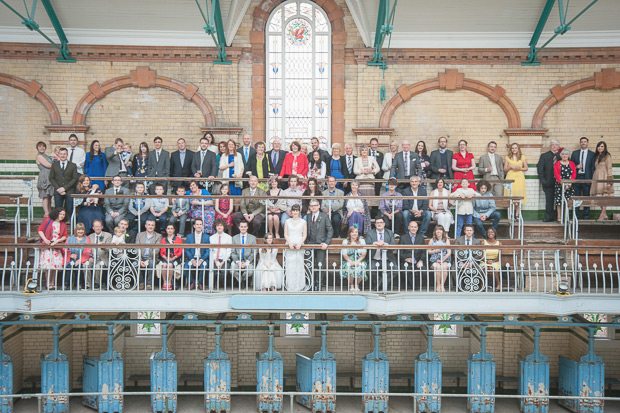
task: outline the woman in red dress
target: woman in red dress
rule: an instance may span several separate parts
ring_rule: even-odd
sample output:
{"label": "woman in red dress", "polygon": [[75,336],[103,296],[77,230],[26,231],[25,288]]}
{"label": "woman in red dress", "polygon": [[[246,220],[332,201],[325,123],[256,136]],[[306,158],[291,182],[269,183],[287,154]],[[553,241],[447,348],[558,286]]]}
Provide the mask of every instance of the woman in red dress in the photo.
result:
{"label": "woman in red dress", "polygon": [[[452,161],[452,168],[454,172],[454,179],[460,182],[463,178],[467,178],[469,181],[469,187],[476,190],[476,186],[474,182],[474,175],[473,171],[476,167],[474,156],[472,153],[467,152],[467,141],[461,139],[458,144],[459,150],[458,152],[454,153]],[[460,187],[460,183],[453,184],[452,189],[453,192]]]}
{"label": "woman in red dress", "polygon": [[297,188],[305,191],[306,185],[302,180],[305,180],[309,167],[307,156],[301,152],[301,144],[297,141],[291,142],[290,148],[291,152],[287,153],[284,160],[280,174],[280,176],[286,180],[292,175],[298,175],[299,181]]}

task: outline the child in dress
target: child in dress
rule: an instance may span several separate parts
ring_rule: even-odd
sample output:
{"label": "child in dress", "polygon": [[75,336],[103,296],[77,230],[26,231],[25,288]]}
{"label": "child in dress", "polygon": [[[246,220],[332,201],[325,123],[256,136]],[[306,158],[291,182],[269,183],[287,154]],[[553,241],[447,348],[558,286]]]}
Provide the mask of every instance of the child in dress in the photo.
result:
{"label": "child in dress", "polygon": [[119,227],[118,226],[114,228],[114,234],[111,241],[112,244],[117,245],[125,244],[125,234],[123,230]]}
{"label": "child in dress", "polygon": [[456,212],[457,214],[457,220],[456,237],[460,237],[462,229],[465,224],[472,225],[473,209],[473,197],[481,195],[473,189],[469,187],[469,180],[466,178],[462,178],[460,187],[449,196],[459,198]]}
{"label": "child in dress", "polygon": [[60,161],[59,154],[61,147],[62,146],[56,146],[54,149],[54,155],[51,156],[51,163]]}
{"label": "child in dress", "polygon": [[[234,208],[234,199],[230,198],[217,198],[215,202],[216,219],[222,219],[226,224],[226,230],[230,236],[232,234],[232,227],[233,223],[232,219],[232,215]],[[230,195],[230,187],[227,185],[221,185],[219,194],[225,196]]]}
{"label": "child in dress", "polygon": [[[177,198],[173,199],[172,210],[172,215],[170,218],[170,223],[175,223],[179,220],[179,234],[184,237],[185,233],[185,228],[186,222],[188,218],[190,207],[190,200],[187,198]],[[176,188],[176,194],[181,197],[185,195],[186,190],[185,186],[182,185]]]}
{"label": "child in dress", "polygon": [[131,146],[129,143],[125,143],[122,148],[123,150],[120,155],[122,162],[125,163],[127,172],[127,176],[131,177],[132,176],[131,165],[131,161],[132,155]]}
{"label": "child in dress", "polygon": [[274,248],[273,242],[274,238],[272,233],[267,233],[264,238],[265,243],[265,247],[259,250],[259,262],[256,268],[256,279],[254,285],[255,289],[260,289],[263,291],[274,291],[282,288],[284,274],[282,268],[278,262],[277,257],[278,248]]}

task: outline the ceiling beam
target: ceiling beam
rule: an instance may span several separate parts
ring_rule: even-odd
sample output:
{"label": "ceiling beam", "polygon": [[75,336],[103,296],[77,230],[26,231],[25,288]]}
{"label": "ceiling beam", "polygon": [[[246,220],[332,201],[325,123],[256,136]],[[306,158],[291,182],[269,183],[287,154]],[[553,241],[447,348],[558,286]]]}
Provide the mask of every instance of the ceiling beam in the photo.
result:
{"label": "ceiling beam", "polygon": [[361,37],[364,43],[365,47],[372,47],[373,43],[372,44],[371,32],[368,26],[368,16],[364,5],[363,0],[346,0],[346,3]]}
{"label": "ceiling beam", "polygon": [[392,0],[393,1],[390,8],[391,0],[378,0],[380,1],[377,16],[377,22],[374,43],[374,50],[372,59],[367,63],[370,65],[381,66],[384,70],[387,66],[387,58],[385,62],[381,52],[385,39],[392,34],[396,5],[398,0]]}
{"label": "ceiling beam", "polygon": [[227,21],[225,26],[226,42],[226,46],[231,46],[238,30],[241,24],[247,10],[252,0],[232,0],[228,15]]}
{"label": "ceiling beam", "polygon": [[206,12],[206,16],[198,0],[195,0],[197,6],[205,23],[204,31],[211,36],[218,50],[217,59],[213,62],[216,64],[231,64],[232,62],[227,59],[226,48],[226,39],[224,25],[221,13],[220,3],[219,0],[205,0]]}

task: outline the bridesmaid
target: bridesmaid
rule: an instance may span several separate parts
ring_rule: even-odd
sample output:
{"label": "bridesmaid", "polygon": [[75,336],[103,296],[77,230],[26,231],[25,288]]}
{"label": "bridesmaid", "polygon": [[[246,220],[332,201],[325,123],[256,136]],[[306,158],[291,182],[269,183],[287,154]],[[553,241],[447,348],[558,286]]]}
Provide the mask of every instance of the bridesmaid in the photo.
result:
{"label": "bridesmaid", "polygon": [[[223,220],[226,224],[226,230],[230,236],[232,234],[232,227],[233,223],[232,219],[232,215],[234,208],[234,199],[230,198],[219,198],[215,200],[215,209],[216,213],[215,220],[219,219]],[[222,185],[220,188],[219,194],[225,196],[230,196],[230,187],[227,185]]]}

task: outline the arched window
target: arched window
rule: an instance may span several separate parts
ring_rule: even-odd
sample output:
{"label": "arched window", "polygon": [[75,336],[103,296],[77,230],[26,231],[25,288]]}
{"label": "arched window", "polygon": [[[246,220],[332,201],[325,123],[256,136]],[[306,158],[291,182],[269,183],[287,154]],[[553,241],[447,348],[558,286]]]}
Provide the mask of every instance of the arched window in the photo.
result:
{"label": "arched window", "polygon": [[330,23],[325,12],[312,2],[300,0],[290,0],[279,5],[272,13],[266,25],[266,134],[269,147],[275,137],[280,137],[284,150],[292,141],[296,140],[309,145],[312,136],[318,137],[322,148],[326,149],[331,146],[331,32]]}

